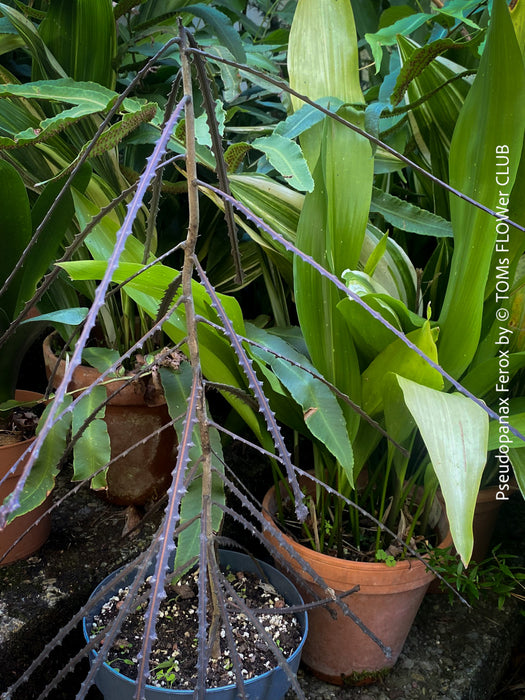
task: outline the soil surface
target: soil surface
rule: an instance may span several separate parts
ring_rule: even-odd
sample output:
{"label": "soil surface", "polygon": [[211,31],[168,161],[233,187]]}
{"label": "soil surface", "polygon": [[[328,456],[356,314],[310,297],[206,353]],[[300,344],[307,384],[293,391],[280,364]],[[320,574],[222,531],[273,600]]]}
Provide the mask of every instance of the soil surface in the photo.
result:
{"label": "soil surface", "polygon": [[5,418],[0,417],[0,446],[5,446],[26,440],[34,436],[39,418],[39,414],[43,411],[36,412],[30,408],[24,408],[20,407],[14,411]]}
{"label": "soil surface", "polygon": [[[235,651],[231,652],[224,624],[218,628],[216,640],[220,649],[213,650],[207,666],[208,687],[226,686],[235,683],[234,653],[242,667],[243,680],[248,680],[275,668],[275,658],[263,637],[240,608],[240,598],[258,619],[285,657],[289,657],[300,644],[301,636],[296,616],[279,614],[286,606],[284,598],[278,595],[274,587],[251,573],[226,571],[224,576],[232,589],[226,600],[231,633],[234,641]],[[193,689],[197,684],[199,597],[197,572],[190,572],[177,581],[168,581],[165,587],[165,597],[160,606],[156,629],[156,639],[153,644],[150,659],[150,673],[147,684],[164,688]],[[121,673],[135,680],[137,676],[137,663],[142,647],[145,614],[149,606],[149,594],[151,587],[148,579],[140,588],[132,607],[106,657],[106,662]],[[130,588],[121,588],[102,607],[93,620],[92,637],[108,629],[125,603]],[[208,623],[212,622],[208,608]]]}

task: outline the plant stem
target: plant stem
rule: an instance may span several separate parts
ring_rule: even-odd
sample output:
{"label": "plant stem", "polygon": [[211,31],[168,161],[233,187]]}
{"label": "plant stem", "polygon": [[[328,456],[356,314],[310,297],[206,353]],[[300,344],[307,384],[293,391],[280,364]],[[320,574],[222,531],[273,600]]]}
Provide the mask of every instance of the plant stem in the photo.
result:
{"label": "plant stem", "polygon": [[[182,287],[186,317],[187,341],[192,369],[197,376],[200,388],[196,411],[199,427],[202,451],[202,512],[201,516],[204,520],[204,535],[207,541],[211,542],[213,538],[212,515],[212,468],[211,457],[212,453],[206,411],[197,328],[197,323],[192,291],[192,280],[194,268],[195,252],[199,229],[199,197],[197,181],[197,165],[195,147],[195,122],[191,73],[191,68],[187,52],[188,44],[185,31],[180,23],[179,28],[181,44],[180,49],[184,95],[188,98],[185,107],[186,157],[186,167],[188,182],[188,197],[189,219],[187,236],[184,248],[184,259],[182,271]],[[216,592],[210,576],[208,582],[212,607],[211,635],[216,639],[211,639],[212,656],[218,659],[218,650],[219,638],[217,633],[219,614]],[[208,550],[208,556],[216,557],[216,549],[211,546]]]}

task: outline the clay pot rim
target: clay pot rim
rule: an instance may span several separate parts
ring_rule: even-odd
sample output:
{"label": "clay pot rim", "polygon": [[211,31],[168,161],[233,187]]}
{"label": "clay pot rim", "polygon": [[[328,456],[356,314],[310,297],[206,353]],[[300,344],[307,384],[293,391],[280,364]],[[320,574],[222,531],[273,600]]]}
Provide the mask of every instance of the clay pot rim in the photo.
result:
{"label": "clay pot rim", "polygon": [[[122,406],[129,405],[161,406],[166,404],[165,398],[159,394],[157,401],[146,401],[146,386],[138,376],[136,381],[128,382],[134,375],[130,372],[123,378],[111,379],[110,383],[104,384],[108,397],[117,390],[121,391],[111,399],[109,404]],[[80,393],[91,386],[102,374],[96,369],[89,366],[81,365],[76,368],[72,379],[68,387],[69,391]],[[51,374],[52,368],[56,365],[58,358],[54,353],[51,347],[51,339],[56,334],[55,330],[43,340],[43,351],[48,379]],[[60,382],[64,376],[65,366],[65,361],[61,359],[55,375],[56,382]]]}
{"label": "clay pot rim", "polygon": [[[23,440],[0,446],[0,452],[5,452],[16,449],[20,450],[20,455],[26,450],[35,439],[35,436]],[[44,398],[43,394],[29,390],[19,390],[17,389],[15,393],[15,399],[21,401],[36,401]],[[18,475],[18,470],[16,474]]]}
{"label": "clay pot rim", "polygon": [[[331,555],[319,552],[297,542],[291,537],[281,530],[272,513],[271,502],[274,496],[276,486],[272,486],[264,496],[262,504],[262,513],[266,520],[273,523],[287,543],[291,545],[302,557],[327,566],[331,560],[333,569],[344,566],[351,569],[357,573],[377,573],[382,572],[387,576],[398,575],[416,569],[421,568],[425,574],[434,577],[433,573],[425,569],[424,562],[413,556],[397,561],[395,566],[389,567],[383,562],[361,562],[349,559],[344,559]],[[435,549],[445,549],[453,544],[449,527],[446,533]],[[423,555],[423,559],[428,558],[428,555]]]}
{"label": "clay pot rim", "polygon": [[[495,495],[500,489],[499,485],[489,485],[491,486],[482,487],[478,493],[477,500],[478,503],[485,503],[489,502],[494,501],[501,505],[501,501],[496,501]],[[519,486],[514,478],[509,481],[509,490],[508,494],[509,496],[519,491]]]}
{"label": "clay pot rim", "polygon": [[[52,498],[49,493],[43,503],[9,523],[0,533],[0,555],[7,554],[0,562],[0,568],[26,558],[40,549],[49,536],[51,525],[51,514],[47,512]],[[2,463],[0,470],[0,478],[4,479],[0,501],[6,496],[5,488],[17,482],[24,469],[25,459],[10,475],[5,477],[16,461],[20,459],[36,438],[34,436],[27,439],[0,447],[0,459]],[[41,393],[28,390],[16,390],[15,395],[16,400],[27,401],[37,400],[44,398]],[[27,532],[24,537],[6,554],[8,548],[30,525],[41,517],[40,523]]]}

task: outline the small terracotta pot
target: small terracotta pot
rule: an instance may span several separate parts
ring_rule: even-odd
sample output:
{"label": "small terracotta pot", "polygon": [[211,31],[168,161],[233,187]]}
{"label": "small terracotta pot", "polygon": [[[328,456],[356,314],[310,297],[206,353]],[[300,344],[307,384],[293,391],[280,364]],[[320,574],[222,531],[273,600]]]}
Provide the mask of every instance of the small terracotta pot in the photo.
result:
{"label": "small terracotta pot", "polygon": [[485,559],[488,551],[502,502],[496,499],[496,494],[499,487],[490,487],[481,490],[478,495],[475,508],[473,524],[474,542],[471,560],[479,563]]}
{"label": "small terracotta pot", "polygon": [[[397,562],[392,568],[383,563],[350,561],[320,553],[299,544],[282,533],[284,539],[337,594],[359,585],[359,591],[346,598],[345,603],[360,619],[392,652],[391,659],[387,658],[377,644],[373,641],[336,605],[328,606],[338,615],[334,620],[326,607],[316,607],[309,611],[310,633],[303,651],[303,661],[316,676],[328,682],[340,685],[344,683],[357,684],[372,682],[396,663],[427,589],[434,577],[420,560],[413,558]],[[291,557],[266,529],[263,534],[281,553],[290,564],[322,599],[328,594],[306,575],[300,563]],[[277,511],[274,486],[263,499],[263,515],[271,523]],[[304,586],[296,582],[305,601],[311,601],[313,597]],[[440,531],[443,547],[451,542],[449,533]],[[447,529],[446,517],[438,525]]]}
{"label": "small terracotta pot", "polygon": [[[171,473],[176,461],[177,443],[175,430],[169,428],[136,447],[127,455],[115,461],[108,469],[106,497],[113,503],[120,505],[141,505],[159,498],[165,493],[171,482]],[[106,406],[105,419],[110,439],[112,459],[116,457],[169,422],[170,418],[164,397],[156,397],[153,403],[149,402],[145,383],[138,379],[122,389]],[[68,391],[79,392],[92,384],[101,374],[93,367],[79,366],[74,371],[73,378],[68,387]],[[43,345],[44,358],[48,380],[55,368],[58,359],[51,349],[51,336],[47,336]],[[57,387],[65,375],[65,362],[60,360],[52,383]],[[108,396],[124,385],[123,381],[106,385]]]}
{"label": "small terracotta pot", "polygon": [[[499,490],[499,486],[490,486],[480,490],[477,496],[473,520],[473,533],[474,541],[471,561],[479,563],[483,561],[487,556],[501,506],[504,502],[495,498]],[[444,500],[440,490],[438,490],[437,497],[445,508]],[[509,494],[514,493],[518,488],[515,484],[511,484]],[[440,590],[436,580],[436,586],[432,586],[432,592],[436,592]]]}
{"label": "small terracotta pot", "polygon": [[[32,511],[15,519],[0,532],[0,567],[27,557],[39,549],[49,537],[51,526],[51,514],[44,515],[51,504],[50,496],[43,503]],[[4,477],[35,439],[31,438],[23,441],[0,447],[0,481]],[[27,460],[24,458],[12,474],[0,483],[0,504],[13,491],[21,475]],[[17,401],[32,401],[43,398],[41,394],[35,392],[18,390],[15,395]],[[9,548],[23,535],[22,539],[11,549]],[[32,526],[41,516],[45,516],[37,524]]]}

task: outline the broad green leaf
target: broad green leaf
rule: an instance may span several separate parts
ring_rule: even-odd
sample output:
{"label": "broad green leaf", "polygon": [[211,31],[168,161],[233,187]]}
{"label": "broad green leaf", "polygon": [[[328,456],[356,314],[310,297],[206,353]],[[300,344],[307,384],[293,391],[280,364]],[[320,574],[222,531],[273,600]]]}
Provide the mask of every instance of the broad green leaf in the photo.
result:
{"label": "broad green leaf", "polygon": [[449,237],[453,235],[451,223],[437,215],[383,191],[373,188],[370,212],[380,213],[385,219],[389,223],[401,230],[434,237]]}
{"label": "broad green leaf", "polygon": [[[300,135],[326,118],[326,115],[314,107],[308,104],[302,104],[304,105],[278,124],[274,130],[273,134],[292,139]],[[343,101],[337,98],[331,97],[325,97],[315,101],[320,105],[329,110],[335,112],[343,105]]]}
{"label": "broad green leaf", "polygon": [[[489,427],[488,450],[497,450],[502,443],[507,447],[515,449],[521,449],[525,448],[525,441],[517,437],[509,430],[509,426],[505,423],[495,421],[491,421]],[[523,435],[525,435],[525,413],[514,414],[512,413],[505,417],[509,424]]]}
{"label": "broad green leaf", "polygon": [[[329,268],[335,275],[340,276],[345,268],[353,269],[357,266],[366,232],[372,190],[373,172],[373,156],[370,144],[366,139],[343,125],[330,120],[325,122],[321,150],[321,160],[323,168],[323,178],[326,189],[327,231],[326,245]],[[364,113],[359,114],[348,108],[342,107],[337,114],[363,128],[364,124]]]}
{"label": "broad green leaf", "polygon": [[[125,291],[151,318],[156,318],[159,306],[167,289],[177,274],[176,270],[160,264],[148,269],[138,276],[134,276],[144,268],[140,263],[121,263],[113,276],[113,282],[122,283],[132,277],[134,278],[126,284]],[[247,390],[246,380],[229,341],[225,336],[202,322],[199,326],[199,336],[201,360],[204,375],[211,381]],[[102,279],[106,269],[106,262],[101,260],[95,261],[78,261],[60,264],[74,280],[93,280]],[[180,306],[164,324],[163,329],[175,344],[184,342],[187,336],[184,309]],[[264,441],[259,420],[251,407],[236,397],[225,392],[225,397],[242,417],[260,440]],[[214,322],[219,323],[218,316],[212,308],[209,298],[202,286],[194,281],[193,292],[197,314]],[[241,310],[236,300],[231,297],[219,295],[229,317],[237,331],[244,336],[244,325]]]}
{"label": "broad green leaf", "polygon": [[[380,320],[376,319],[365,309],[351,298],[341,299],[337,307],[344,318],[356,346],[364,363],[368,364],[396,340],[395,334],[384,325]],[[403,303],[387,295],[375,293],[370,294],[360,293],[359,295],[368,306],[378,313],[393,326],[402,332],[409,333],[421,327],[425,322],[423,318],[409,311]]]}
{"label": "broad green leaf", "polygon": [[420,13],[416,13],[398,20],[392,24],[382,28],[377,32],[373,34],[366,34],[365,38],[370,46],[376,67],[376,74],[380,70],[383,54],[383,46],[391,46],[395,44],[398,35],[406,36],[416,30],[431,18],[431,15]]}
{"label": "broad green leaf", "polygon": [[[2,234],[3,246],[2,254],[0,258],[0,287],[4,284],[14,269],[31,238],[32,234],[31,214],[28,197],[24,183],[14,166],[4,160],[0,160],[0,196],[4,204],[0,209],[0,230]],[[1,300],[0,327],[5,329],[14,318],[19,287],[23,271],[20,271],[13,280]]]}
{"label": "broad green leaf", "polygon": [[205,24],[213,29],[213,33],[219,40],[219,42],[229,50],[238,62],[242,63],[246,63],[246,55],[243,43],[240,38],[238,33],[234,28],[228,16],[213,7],[201,3],[193,5],[189,5],[185,7],[185,12],[189,12],[205,21]]}
{"label": "broad green leaf", "polygon": [[[314,175],[315,189],[305,197],[297,231],[297,247],[330,272],[339,277],[345,269],[357,268],[366,229],[373,176],[372,150],[367,140],[333,120],[325,120],[301,135],[301,145]],[[353,106],[364,102],[360,87],[358,64],[358,44],[350,0],[342,2],[305,0],[298,5],[291,30],[288,63],[291,87],[315,100],[325,97],[334,97]],[[325,278],[297,256],[294,260],[294,290],[299,321],[313,364],[323,376],[358,403],[360,399],[359,364],[355,348],[347,327],[336,307],[343,295]],[[360,126],[364,126],[364,114],[343,106],[338,113]],[[344,410],[349,436],[355,436],[359,419],[346,405]],[[297,100],[293,103],[296,110],[301,106]]]}
{"label": "broad green leaf", "polygon": [[[208,126],[206,113],[204,113],[195,120],[195,137],[198,143],[205,146],[212,147],[211,135]],[[224,133],[224,127],[226,116],[222,102],[217,99],[215,106],[215,116],[217,120],[218,128],[221,137]]]}
{"label": "broad green leaf", "polygon": [[311,192],[314,185],[313,180],[300,148],[294,141],[277,135],[273,135],[268,137],[262,137],[254,140],[252,146],[265,154],[272,165],[288,183],[292,187],[297,190]]}
{"label": "broad green leaf", "polygon": [[9,84],[0,86],[0,95],[31,99],[42,99],[79,105],[79,115],[89,114],[95,111],[101,111],[108,108],[118,95],[112,90],[89,81],[78,81],[67,77],[63,78],[36,81],[20,84]]}
{"label": "broad green leaf", "polygon": [[[175,421],[174,425],[179,441],[183,438],[187,401],[191,389],[192,367],[185,361],[176,372],[162,367],[159,370],[170,416]],[[201,525],[199,517],[195,521],[181,532],[178,538],[176,557],[174,568],[178,568],[199,554]],[[203,512],[202,478],[202,467],[198,467],[195,475],[182,499],[180,517],[181,524],[186,523]],[[219,532],[224,512],[217,506],[225,504],[224,482],[214,473],[212,477],[212,525],[215,532]],[[213,467],[218,473],[223,473],[224,467],[221,442],[217,429],[209,428],[209,434],[212,450],[211,458]],[[194,426],[192,438],[193,444],[189,451],[190,461],[188,470],[198,464],[202,457],[201,437],[198,424]]]}
{"label": "broad green leaf", "polygon": [[[290,78],[290,86],[299,93],[307,95],[312,100],[333,96],[345,103],[354,104],[362,102],[362,95],[359,81],[358,50],[354,18],[350,0],[302,0],[298,4],[295,12],[289,39],[288,66]],[[292,96],[294,111],[298,110],[303,104],[300,100]]]}
{"label": "broad green leaf", "polygon": [[488,416],[482,408],[463,395],[440,392],[403,377],[397,377],[406,403],[420,431],[439,482],[444,498],[454,544],[466,567],[470,559],[473,545],[472,522],[476,500],[487,455],[488,431]]}
{"label": "broad green leaf", "polygon": [[11,23],[25,43],[33,58],[34,62],[38,63],[50,77],[66,77],[65,71],[59,64],[38,33],[32,22],[21,13],[4,3],[0,3],[0,12],[9,19]]}
{"label": "broad green leaf", "polygon": [[[443,388],[443,380],[440,373],[432,367],[414,350],[409,348],[401,339],[397,339],[372,361],[362,374],[362,408],[369,416],[375,416],[383,410],[383,395],[387,375],[392,372],[404,377],[408,377],[423,385],[438,389]],[[437,351],[435,342],[437,334],[437,329],[431,329],[428,320],[421,328],[406,334],[408,339],[436,363],[437,361]]]}
{"label": "broad green leaf", "polygon": [[[296,305],[300,326],[313,364],[319,373],[358,403],[360,403],[360,387],[359,364],[353,340],[343,319],[337,310],[337,305],[343,296],[332,283],[311,266],[296,256],[294,260],[294,286]],[[330,266],[327,257],[327,218],[325,189],[322,177],[322,170],[320,162],[314,174],[316,185],[314,191],[305,197],[297,232],[297,247],[330,271]],[[357,428],[358,418],[349,410],[345,410],[345,418],[354,425],[349,431],[350,437]]]}
{"label": "broad green leaf", "polygon": [[[110,440],[106,424],[103,419],[105,414],[105,406],[101,407],[94,418],[87,426],[75,444],[73,463],[74,472],[73,479],[77,481],[91,479],[91,489],[101,489],[106,487],[106,469],[95,476],[95,473],[107,465],[111,458]],[[105,401],[107,394],[105,386],[95,386],[84,394],[73,411],[72,428],[73,439],[90,415]]]}
{"label": "broad green leaf", "polygon": [[[287,59],[290,87],[314,100],[333,96],[345,104],[354,105],[363,104],[363,99],[359,78],[359,51],[352,7],[350,0],[303,0],[297,5],[290,33]],[[319,152],[319,144],[323,126],[320,124],[302,134],[301,141],[302,149],[311,171],[314,171]],[[292,96],[291,100],[294,111],[298,111],[304,104],[301,100]]]}
{"label": "broad green leaf", "polygon": [[522,495],[525,499],[525,449],[523,446],[522,448],[510,450],[510,457],[516,479]]}
{"label": "broad green leaf", "polygon": [[[505,355],[491,358],[477,365],[472,369],[462,378],[461,382],[463,386],[479,398],[483,398],[490,392],[494,392],[497,384],[501,369],[500,362],[502,356],[505,361],[505,372],[511,378],[521,369],[525,367],[525,351],[512,353],[507,356]],[[502,352],[506,352],[506,348],[501,348]]]}
{"label": "broad green leaf", "polygon": [[[496,181],[497,166],[503,162],[507,168],[506,155],[521,154],[525,124],[525,69],[505,0],[494,0],[492,17],[487,40],[476,78],[463,107],[452,139],[450,161],[450,184],[462,192],[482,202],[497,206],[501,188]],[[441,329],[439,344],[440,361],[443,367],[455,377],[459,377],[472,360],[479,343],[486,285],[497,235],[496,222],[491,216],[452,195],[451,202],[451,219],[454,232],[454,249],[448,285],[439,322]],[[508,165],[508,182],[505,189],[511,190],[519,164],[518,158],[510,157]],[[476,130],[472,129],[473,120],[478,120]]]}
{"label": "broad green leaf", "polygon": [[[117,46],[116,26],[111,3],[107,0],[52,0],[43,19],[39,26],[39,33],[46,45],[68,75],[76,80],[94,82],[112,89],[115,85],[116,76],[113,64],[116,58]],[[33,75],[40,77],[55,77],[39,67],[40,71],[33,69]]]}
{"label": "broad green leaf", "polygon": [[305,196],[300,193],[263,175],[238,174],[229,176],[231,189],[234,196],[276,231],[291,242],[295,241],[299,217]]}
{"label": "broad green leaf", "polygon": [[24,320],[21,325],[26,324],[36,323],[44,321],[50,324],[64,324],[74,326],[81,324],[85,319],[88,313],[89,309],[85,307],[79,307],[75,308],[63,309],[57,311],[41,314],[35,317]]}
{"label": "broad green leaf", "polygon": [[[42,446],[24,486],[20,499],[20,506],[7,518],[10,523],[14,518],[29,512],[42,504],[54,486],[59,464],[66,447],[66,442],[71,424],[71,413],[66,413],[50,430]],[[37,429],[37,436],[52,407],[52,402],[44,410]],[[71,397],[66,396],[60,407],[58,414],[67,408],[71,402]]]}
{"label": "broad green leaf", "polygon": [[[344,415],[334,394],[324,383],[312,376],[311,372],[318,373],[308,360],[283,340],[251,324],[246,324],[247,336],[282,356],[278,357],[272,353],[255,346],[250,349],[251,354],[268,364],[289,392],[294,400],[301,405],[305,422],[311,432],[336,458],[348,477],[349,482],[353,485],[353,461],[352,448],[348,435]],[[296,364],[291,364],[282,357],[289,359]],[[305,373],[302,367],[311,371]]]}
{"label": "broad green leaf", "polygon": [[82,357],[83,361],[102,373],[111,368],[120,361],[120,353],[116,350],[110,348],[100,347],[85,347],[82,353]]}

